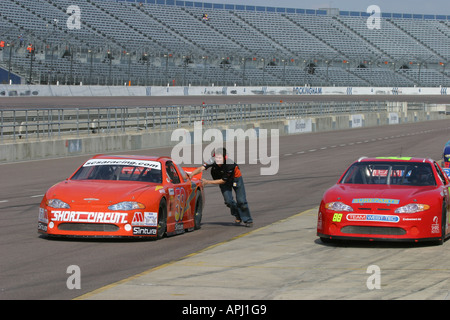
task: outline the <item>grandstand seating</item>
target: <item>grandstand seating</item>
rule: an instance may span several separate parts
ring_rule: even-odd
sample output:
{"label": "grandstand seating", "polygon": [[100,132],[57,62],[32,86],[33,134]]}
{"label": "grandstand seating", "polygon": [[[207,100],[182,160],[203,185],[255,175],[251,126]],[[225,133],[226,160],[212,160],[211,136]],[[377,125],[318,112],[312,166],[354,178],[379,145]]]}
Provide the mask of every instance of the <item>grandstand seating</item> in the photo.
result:
{"label": "grandstand seating", "polygon": [[[450,16],[437,15],[383,14],[380,29],[367,28],[368,13],[330,10],[312,10],[208,3],[173,0],[77,0],[76,5],[81,9],[81,29],[68,28],[66,21],[71,17],[66,0],[3,0],[0,10],[0,40],[7,44],[0,53],[0,67],[34,83],[62,83],[156,85],[208,85],[231,86],[235,85],[320,86],[450,86],[450,72],[447,66],[450,56]],[[26,49],[31,43],[34,49],[33,54]]]}

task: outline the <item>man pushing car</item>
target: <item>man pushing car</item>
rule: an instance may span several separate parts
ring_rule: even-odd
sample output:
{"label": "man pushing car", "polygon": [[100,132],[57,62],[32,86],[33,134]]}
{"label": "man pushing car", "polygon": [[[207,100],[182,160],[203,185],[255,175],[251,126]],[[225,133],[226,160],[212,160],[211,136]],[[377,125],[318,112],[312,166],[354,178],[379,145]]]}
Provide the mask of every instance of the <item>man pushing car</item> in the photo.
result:
{"label": "man pushing car", "polygon": [[[225,205],[230,208],[231,213],[235,218],[235,223],[239,225],[242,221],[246,227],[253,227],[253,220],[251,216],[247,201],[244,183],[239,166],[232,160],[228,158],[227,153],[225,148],[217,148],[212,152],[212,157],[201,166],[195,169],[189,176],[192,177],[201,172],[210,168],[213,180],[202,179],[203,185],[212,184],[219,185],[221,191],[225,201]],[[235,190],[236,202],[233,198],[232,190]]]}

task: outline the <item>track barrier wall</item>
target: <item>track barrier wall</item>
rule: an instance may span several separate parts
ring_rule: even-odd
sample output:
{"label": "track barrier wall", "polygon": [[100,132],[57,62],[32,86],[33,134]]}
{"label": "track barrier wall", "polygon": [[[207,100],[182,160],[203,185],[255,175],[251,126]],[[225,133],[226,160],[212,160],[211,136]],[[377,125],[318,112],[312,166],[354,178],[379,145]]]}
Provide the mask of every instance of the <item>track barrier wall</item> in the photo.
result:
{"label": "track barrier wall", "polygon": [[[85,122],[86,132],[79,131],[75,134],[57,132],[42,134],[38,137],[30,135],[27,139],[14,135],[0,141],[0,163],[73,156],[99,154],[97,153],[130,152],[136,150],[175,146],[181,142],[177,140],[173,141],[172,135],[175,129],[185,130],[186,136],[193,137],[195,124],[201,124],[202,131],[211,128],[220,130],[226,141],[226,129],[240,129],[244,130],[253,129],[256,133],[265,128],[270,133],[274,128],[280,136],[294,134],[298,134],[348,129],[358,130],[357,128],[389,125],[441,119],[446,119],[446,106],[426,105],[419,106],[415,104],[409,105],[405,102],[388,103],[385,107],[376,108],[371,111],[364,112],[360,110],[371,110],[372,106],[367,109],[361,109],[357,106],[350,110],[341,110],[338,105],[337,110],[344,112],[314,112],[298,116],[287,113],[277,114],[273,109],[273,105],[269,108],[269,112],[262,112],[257,119],[248,119],[221,121],[216,122],[214,117],[210,118],[194,117],[189,122],[179,123],[179,117],[170,118],[170,122],[153,127],[149,130],[141,130],[137,127],[131,130],[125,127],[110,126],[108,130],[92,125],[92,121]],[[217,106],[222,110],[231,110],[230,105]],[[189,143],[194,144],[193,139],[188,139]],[[113,119],[109,122],[121,123]],[[237,109],[236,113],[243,112]],[[23,135],[23,124],[21,131]]]}
{"label": "track barrier wall", "polygon": [[153,86],[149,87],[141,86],[115,86],[55,85],[12,85],[0,84],[0,97],[29,96],[53,96],[57,97],[66,96],[187,96],[210,95],[447,95],[447,87],[310,87],[306,86],[288,87],[245,87],[231,86],[227,87],[215,86],[184,86]]}

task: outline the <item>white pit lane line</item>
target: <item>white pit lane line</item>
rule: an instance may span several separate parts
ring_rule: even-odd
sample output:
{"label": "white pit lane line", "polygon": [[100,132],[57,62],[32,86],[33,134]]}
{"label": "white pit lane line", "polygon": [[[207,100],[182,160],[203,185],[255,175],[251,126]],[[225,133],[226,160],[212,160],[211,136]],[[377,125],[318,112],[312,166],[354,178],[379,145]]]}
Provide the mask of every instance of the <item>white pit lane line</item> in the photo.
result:
{"label": "white pit lane line", "polygon": [[[30,198],[32,199],[37,198],[41,198],[45,195],[43,194],[37,194],[39,195],[34,195],[21,197],[21,199],[26,198]],[[0,203],[7,203],[11,201],[15,201],[14,200],[6,199],[2,199],[4,200],[0,200]]]}
{"label": "white pit lane line", "polygon": [[368,143],[378,141],[387,140],[412,135],[427,133],[432,131],[434,130],[431,130],[427,131],[419,132],[404,134],[397,135],[395,136],[385,137],[373,138],[369,140],[345,143],[344,144],[327,146],[323,147],[319,147],[314,149],[310,149],[306,151],[298,151],[294,153],[286,153],[282,156],[288,157],[286,156],[291,156],[295,154],[299,155],[300,154],[304,154],[310,152],[314,152],[320,150],[326,150],[329,148],[333,148],[351,146],[358,144]]}

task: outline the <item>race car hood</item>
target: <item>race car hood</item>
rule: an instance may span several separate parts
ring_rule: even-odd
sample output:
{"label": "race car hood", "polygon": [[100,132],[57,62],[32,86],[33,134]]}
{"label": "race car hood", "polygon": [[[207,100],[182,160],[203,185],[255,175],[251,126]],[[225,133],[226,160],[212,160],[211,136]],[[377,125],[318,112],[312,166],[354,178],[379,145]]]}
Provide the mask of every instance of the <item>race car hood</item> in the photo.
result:
{"label": "race car hood", "polygon": [[124,201],[130,201],[137,200],[144,191],[156,189],[157,185],[149,183],[121,181],[102,181],[82,180],[78,181],[66,180],[49,189],[46,194],[47,199],[56,198],[72,205],[77,204],[84,204],[91,201],[97,205],[108,205]]}
{"label": "race car hood", "polygon": [[339,184],[329,189],[327,193],[327,201],[336,201],[338,197],[339,200],[349,205],[353,203],[366,204],[375,203],[380,204],[401,206],[415,200],[418,201],[429,200],[431,193],[435,193],[437,187],[433,186],[410,187],[400,186],[396,186],[358,185],[347,185]]}

